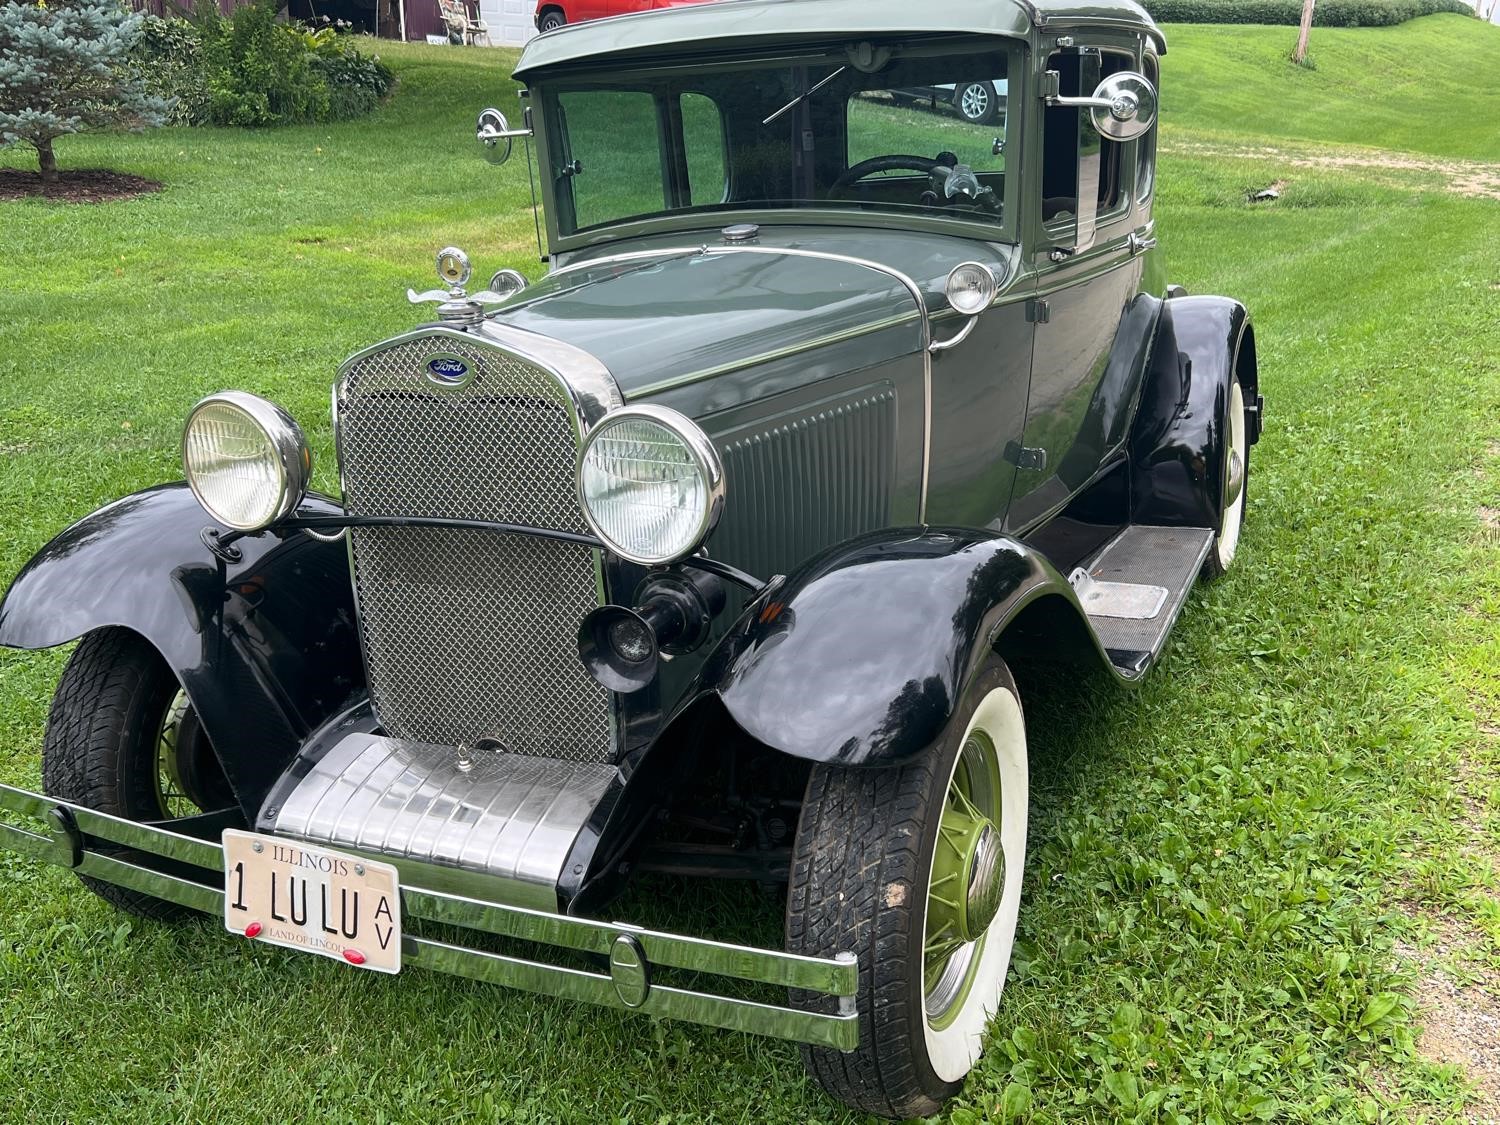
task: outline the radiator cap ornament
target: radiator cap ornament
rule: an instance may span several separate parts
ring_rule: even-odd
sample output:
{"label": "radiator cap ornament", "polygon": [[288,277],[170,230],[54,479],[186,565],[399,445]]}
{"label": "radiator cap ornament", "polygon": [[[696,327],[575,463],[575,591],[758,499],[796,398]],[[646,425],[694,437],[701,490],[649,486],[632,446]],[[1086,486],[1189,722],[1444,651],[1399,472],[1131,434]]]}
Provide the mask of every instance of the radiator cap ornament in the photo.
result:
{"label": "radiator cap ornament", "polygon": [[456,287],[466,285],[472,273],[471,263],[466,253],[458,247],[448,246],[438,251],[436,258],[436,266],[439,279],[447,285]]}
{"label": "radiator cap ornament", "polygon": [[512,296],[512,292],[496,292],[486,289],[471,295],[466,293],[464,286],[472,275],[472,267],[468,255],[457,246],[446,246],[436,253],[436,267],[439,278],[448,288],[418,292],[408,288],[407,297],[411,304],[438,303],[437,315],[445,323],[463,328],[476,326],[483,321],[486,306],[500,303]]}

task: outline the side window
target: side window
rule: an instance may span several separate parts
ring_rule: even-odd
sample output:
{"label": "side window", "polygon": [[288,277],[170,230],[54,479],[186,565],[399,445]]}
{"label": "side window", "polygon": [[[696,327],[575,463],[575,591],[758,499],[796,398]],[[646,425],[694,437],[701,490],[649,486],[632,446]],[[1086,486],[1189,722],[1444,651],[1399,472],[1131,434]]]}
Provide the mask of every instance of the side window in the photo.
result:
{"label": "side window", "polygon": [[689,179],[690,205],[697,206],[718,204],[726,201],[728,192],[723,118],[718,105],[706,95],[695,93],[683,93],[679,101],[683,138],[683,144]]}
{"label": "side window", "polygon": [[[1119,205],[1125,196],[1122,174],[1123,143],[1101,138],[1090,122],[1087,111],[1074,107],[1050,106],[1044,110],[1043,220],[1071,218],[1077,214],[1080,166],[1091,181],[1097,169],[1096,202],[1101,220]],[[1131,58],[1123,53],[1103,52],[1097,56],[1097,68],[1084,52],[1055,53],[1048,60],[1047,69],[1058,71],[1062,96],[1090,96],[1098,79],[1131,68]]]}
{"label": "side window", "polygon": [[[663,207],[661,175],[643,175],[639,166],[643,153],[660,153],[659,126],[655,95],[644,91],[620,90],[582,90],[562,94],[558,99],[564,115],[568,150],[555,156],[552,175],[560,193],[570,186],[577,229],[636,215],[657,212]],[[626,148],[617,142],[620,135],[635,137],[636,143]]]}
{"label": "side window", "polygon": [[[1154,187],[1158,125],[1154,125],[1138,140],[1137,198],[1143,202],[1150,198]],[[1144,57],[1143,74],[1159,92],[1159,63],[1156,54],[1147,52]]]}

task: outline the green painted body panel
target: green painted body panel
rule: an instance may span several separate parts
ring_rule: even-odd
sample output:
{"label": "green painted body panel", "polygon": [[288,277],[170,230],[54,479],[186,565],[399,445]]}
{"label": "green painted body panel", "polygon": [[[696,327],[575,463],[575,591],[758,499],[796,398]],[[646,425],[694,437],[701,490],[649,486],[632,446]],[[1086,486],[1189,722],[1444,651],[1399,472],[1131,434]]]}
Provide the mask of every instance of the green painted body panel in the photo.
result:
{"label": "green painted body panel", "polygon": [[[908,290],[892,275],[850,262],[762,253],[698,253],[698,247],[712,239],[715,249],[723,249],[722,238],[708,233],[650,245],[649,250],[678,249],[674,256],[646,256],[592,266],[586,263],[550,276],[524,292],[522,302],[499,313],[499,319],[523,329],[563,339],[596,355],[610,370],[627,399],[647,397],[672,386],[732,373],[770,358],[879,333],[885,357],[918,353],[921,348],[920,314]],[[611,248],[616,255],[649,249],[633,242]]]}
{"label": "green painted body panel", "polygon": [[532,39],[525,48],[514,73],[524,83],[539,71],[595,61],[616,62],[629,57],[706,51],[721,47],[750,48],[772,44],[885,33],[916,32],[926,34],[991,34],[1025,39],[1033,33],[1081,25],[1132,28],[1146,32],[1165,50],[1163,35],[1143,8],[1131,0],[1095,0],[1081,3],[1062,0],[955,0],[941,5],[915,6],[904,0],[721,0],[715,3],[658,10],[570,25]]}
{"label": "green painted body panel", "polygon": [[[905,275],[920,289],[931,316],[951,317],[943,295],[943,282],[954,265],[967,260],[983,261],[1004,278],[1015,277],[1020,265],[1014,246],[912,232],[873,232],[853,227],[765,226],[747,252],[736,253],[717,227],[622,241],[571,258],[495,315],[506,324],[565,340],[600,357],[629,399],[649,397],[705,380],[719,381],[754,368],[838,344],[846,350],[837,371],[921,352],[920,312],[903,282],[886,269]],[[713,403],[691,407],[690,415],[730,407],[739,397],[719,389]],[[755,398],[789,388],[755,373],[752,383]],[[777,248],[860,259],[880,268],[795,254],[777,255]]]}

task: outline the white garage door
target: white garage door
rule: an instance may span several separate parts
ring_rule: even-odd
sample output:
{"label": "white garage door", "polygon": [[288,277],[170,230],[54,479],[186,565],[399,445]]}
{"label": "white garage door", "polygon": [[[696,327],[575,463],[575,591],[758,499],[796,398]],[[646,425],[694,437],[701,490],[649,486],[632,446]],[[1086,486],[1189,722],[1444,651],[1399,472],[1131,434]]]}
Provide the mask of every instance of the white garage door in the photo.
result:
{"label": "white garage door", "polygon": [[516,46],[522,45],[537,33],[533,22],[535,10],[535,0],[480,0],[481,16],[489,26],[491,38],[495,45]]}

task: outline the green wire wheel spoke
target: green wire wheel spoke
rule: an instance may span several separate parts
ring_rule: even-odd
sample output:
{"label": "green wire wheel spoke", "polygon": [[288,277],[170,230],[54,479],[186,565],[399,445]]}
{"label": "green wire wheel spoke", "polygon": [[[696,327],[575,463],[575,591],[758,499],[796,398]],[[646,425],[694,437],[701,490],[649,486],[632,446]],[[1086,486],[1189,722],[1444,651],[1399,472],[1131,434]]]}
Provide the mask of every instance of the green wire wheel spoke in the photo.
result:
{"label": "green wire wheel spoke", "polygon": [[166,709],[156,738],[155,789],[158,802],[163,818],[170,820],[190,816],[200,811],[194,801],[187,795],[185,786],[181,778],[179,734],[188,703],[185,693],[179,691]]}

